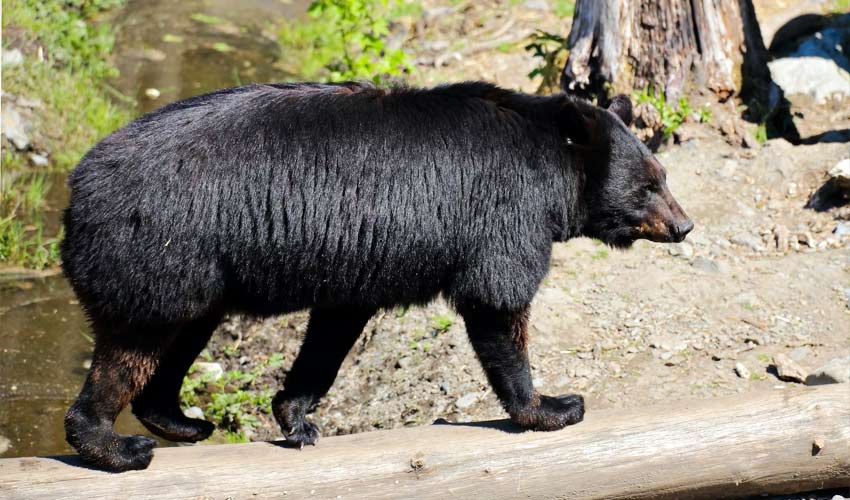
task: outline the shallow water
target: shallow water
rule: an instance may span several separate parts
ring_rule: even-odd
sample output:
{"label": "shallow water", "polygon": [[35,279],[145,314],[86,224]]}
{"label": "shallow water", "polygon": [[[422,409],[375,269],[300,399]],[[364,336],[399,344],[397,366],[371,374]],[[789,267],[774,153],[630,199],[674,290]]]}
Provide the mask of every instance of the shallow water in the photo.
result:
{"label": "shallow water", "polygon": [[[111,84],[143,113],[178,99],[244,83],[282,80],[286,75],[274,66],[279,52],[271,23],[276,19],[300,15],[306,8],[308,1],[256,0],[190,0],[181,2],[156,0],[129,0],[125,7],[113,13],[109,21],[117,25],[115,63],[122,74]],[[65,443],[62,417],[81,387],[93,344],[87,322],[67,281],[59,275],[33,279],[0,274],[0,457],[69,453],[72,449]],[[68,202],[64,175],[53,175],[45,213],[46,235],[58,232],[61,211]],[[116,424],[120,433],[144,433],[142,426],[126,411]],[[3,454],[5,438],[11,442]]]}

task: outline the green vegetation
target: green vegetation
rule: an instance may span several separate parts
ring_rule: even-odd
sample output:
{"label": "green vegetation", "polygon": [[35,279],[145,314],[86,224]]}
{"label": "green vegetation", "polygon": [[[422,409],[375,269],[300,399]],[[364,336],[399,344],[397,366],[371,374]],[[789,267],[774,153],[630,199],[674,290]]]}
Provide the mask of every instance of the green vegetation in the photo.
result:
{"label": "green vegetation", "polygon": [[567,58],[569,51],[566,38],[559,35],[538,30],[529,36],[529,43],[525,46],[525,50],[531,53],[532,57],[540,60],[536,68],[529,73],[528,77],[532,79],[538,76],[542,76],[543,80],[538,90],[539,93],[549,93],[556,92],[559,88],[560,73]]}
{"label": "green vegetation", "polygon": [[26,156],[5,146],[3,155],[2,196],[0,203],[0,265],[8,265],[44,268],[58,263],[57,245],[61,235],[44,236],[43,207],[49,185],[43,173],[69,170],[97,140],[127,122],[131,116],[130,111],[111,103],[102,84],[107,78],[117,75],[117,70],[108,62],[114,41],[110,27],[92,22],[92,18],[120,4],[124,0],[8,0],[3,3],[3,31],[16,36],[4,36],[4,49],[10,40],[27,55],[22,65],[4,67],[2,84],[4,92],[29,99],[38,104],[26,118],[32,129],[31,138],[36,150],[49,152],[49,167],[39,167],[39,175],[33,175]]}
{"label": "green vegetation", "polygon": [[850,13],[850,0],[833,0],[831,8],[831,13],[839,14]]}
{"label": "green vegetation", "polygon": [[[663,91],[655,91],[649,88],[633,92],[633,98],[637,104],[648,103],[654,107],[660,115],[663,128],[664,138],[669,138],[672,133],[680,127],[690,116],[694,114],[694,110],[687,98],[681,97],[675,105],[669,102]],[[696,111],[696,119],[701,122],[705,123],[709,123],[712,117],[710,108],[704,107]]]}
{"label": "green vegetation", "polygon": [[572,18],[574,14],[575,8],[575,0],[555,0],[554,3],[553,10],[556,15],[561,18]]}
{"label": "green vegetation", "polygon": [[339,81],[366,79],[379,83],[413,70],[408,56],[402,49],[388,47],[389,27],[394,20],[419,6],[404,5],[400,0],[317,0],[310,5],[307,12],[310,19],[287,22],[279,30],[279,40],[288,61],[292,61],[290,71],[299,78]]}
{"label": "green vegetation", "polygon": [[283,365],[283,355],[276,353],[250,371],[235,370],[227,371],[217,379],[214,372],[199,370],[197,365],[193,365],[186,377],[181,388],[181,400],[186,408],[198,405],[204,412],[205,418],[214,424],[223,434],[226,442],[248,442],[251,431],[259,425],[258,412],[269,414],[271,403],[274,393],[272,389],[266,388],[258,380],[271,371],[276,371]]}
{"label": "green vegetation", "polygon": [[431,318],[431,322],[436,331],[441,333],[447,331],[451,327],[454,322],[453,318],[447,315],[436,315]]}

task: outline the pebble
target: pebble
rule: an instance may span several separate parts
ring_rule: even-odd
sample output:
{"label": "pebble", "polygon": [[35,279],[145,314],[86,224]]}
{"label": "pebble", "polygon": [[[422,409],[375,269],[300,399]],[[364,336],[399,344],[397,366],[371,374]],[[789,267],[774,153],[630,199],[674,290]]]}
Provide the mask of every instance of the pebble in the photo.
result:
{"label": "pebble", "polygon": [[807,376],[805,371],[795,362],[785,355],[780,353],[773,356],[773,363],[776,370],[777,376],[781,381],[790,382],[803,383]]}
{"label": "pebble", "polygon": [[739,362],[735,364],[734,370],[737,375],[741,378],[747,380],[751,377],[751,373],[746,366]]}
{"label": "pebble", "polygon": [[20,114],[11,103],[4,102],[2,108],[2,134],[13,144],[15,148],[22,151],[28,149],[30,141],[27,131],[27,126]]}
{"label": "pebble", "polygon": [[405,368],[411,365],[413,361],[412,357],[407,356],[398,359],[396,364],[398,368]]}
{"label": "pebble", "polygon": [[832,232],[837,236],[850,236],[850,222],[842,221],[835,226]]}
{"label": "pebble", "polygon": [[455,402],[455,406],[459,409],[465,409],[471,406],[478,401],[478,393],[467,393]]}
{"label": "pebble", "polygon": [[737,170],[738,166],[738,162],[731,159],[726,159],[720,169],[718,169],[717,173],[720,177],[725,179],[733,176]]}
{"label": "pebble", "polygon": [[204,415],[202,409],[196,406],[193,406],[183,411],[185,417],[199,419],[204,419]]}
{"label": "pebble", "polygon": [[691,265],[695,268],[703,271],[710,272],[720,272],[720,267],[717,262],[709,258],[700,256],[694,259]]}
{"label": "pebble", "polygon": [[765,251],[765,247],[760,239],[750,234],[746,233],[742,233],[732,237],[731,242],[736,245],[748,247],[754,251],[759,252]]}
{"label": "pebble", "polygon": [[850,382],[850,356],[833,359],[821,367],[809,373],[805,378],[805,384],[810,386],[815,385],[822,385],[836,383],[843,383]]}
{"label": "pebble", "polygon": [[691,259],[694,255],[694,251],[693,247],[690,243],[684,242],[679,243],[671,245],[668,249],[668,253],[673,256],[678,256],[682,258],[687,260]]}
{"label": "pebble", "polygon": [[153,100],[157,99],[160,97],[161,93],[158,89],[154,88],[149,88],[144,91],[146,97]]}
{"label": "pebble", "polygon": [[37,167],[46,167],[48,164],[48,159],[46,155],[34,153],[29,154],[29,158],[32,164]]}
{"label": "pebble", "polygon": [[11,448],[11,443],[10,439],[5,437],[5,436],[0,435],[0,455],[4,454],[7,451]]}
{"label": "pebble", "polygon": [[2,67],[8,67],[17,66],[23,63],[24,59],[23,53],[19,49],[16,48],[9,50],[2,49]]}
{"label": "pebble", "polygon": [[195,365],[196,369],[202,372],[211,376],[213,380],[218,380],[223,376],[224,372],[223,368],[219,363],[211,362],[197,362],[193,364]]}
{"label": "pebble", "polygon": [[784,253],[788,251],[789,247],[789,239],[790,235],[789,231],[786,226],[778,225],[773,229],[773,237],[775,244],[777,250]]}

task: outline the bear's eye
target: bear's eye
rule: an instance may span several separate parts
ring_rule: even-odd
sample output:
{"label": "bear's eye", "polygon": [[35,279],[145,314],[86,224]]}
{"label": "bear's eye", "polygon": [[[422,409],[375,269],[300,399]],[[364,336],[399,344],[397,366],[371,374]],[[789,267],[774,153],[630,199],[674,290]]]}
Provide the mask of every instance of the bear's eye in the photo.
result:
{"label": "bear's eye", "polygon": [[652,183],[651,183],[644,185],[643,190],[648,194],[653,194],[658,192],[658,188],[656,184]]}

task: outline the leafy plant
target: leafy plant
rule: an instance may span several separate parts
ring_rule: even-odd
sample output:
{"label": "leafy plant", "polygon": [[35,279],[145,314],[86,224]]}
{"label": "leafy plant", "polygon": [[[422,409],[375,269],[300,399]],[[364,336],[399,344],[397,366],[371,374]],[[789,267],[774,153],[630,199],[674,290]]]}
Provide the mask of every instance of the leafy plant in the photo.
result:
{"label": "leafy plant", "polygon": [[573,16],[575,9],[575,0],[555,0],[553,8],[554,13],[560,18],[570,18]]}
{"label": "leafy plant", "polygon": [[557,90],[559,83],[560,73],[569,51],[566,38],[559,35],[538,30],[530,35],[529,42],[525,47],[526,51],[531,53],[532,58],[540,59],[537,66],[527,75],[531,79],[541,75],[543,80],[537,92],[552,92]]}
{"label": "leafy plant", "polygon": [[334,81],[368,79],[378,83],[412,70],[408,55],[402,49],[388,47],[389,25],[400,12],[400,0],[316,0],[307,9],[309,20],[286,22],[279,31],[279,39],[287,58],[293,58],[292,71],[302,78],[324,78]]}
{"label": "leafy plant", "polygon": [[[649,88],[633,92],[633,98],[637,104],[648,103],[656,109],[660,115],[664,137],[666,139],[686,121],[688,117],[694,114],[694,110],[690,103],[686,97],[681,97],[675,105],[669,102],[664,91],[655,91]],[[700,122],[707,123],[710,121],[712,116],[710,108],[704,107],[697,111],[696,117]]]}
{"label": "leafy plant", "polygon": [[449,316],[445,315],[436,315],[431,318],[431,322],[436,330],[441,333],[447,331],[451,327],[454,322],[453,318]]}

